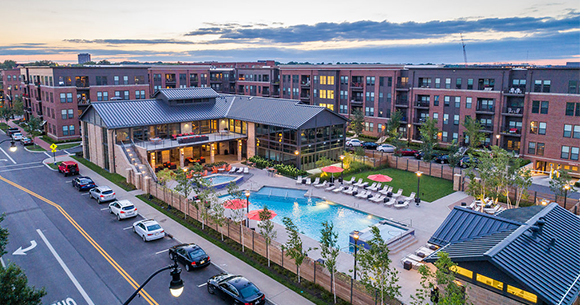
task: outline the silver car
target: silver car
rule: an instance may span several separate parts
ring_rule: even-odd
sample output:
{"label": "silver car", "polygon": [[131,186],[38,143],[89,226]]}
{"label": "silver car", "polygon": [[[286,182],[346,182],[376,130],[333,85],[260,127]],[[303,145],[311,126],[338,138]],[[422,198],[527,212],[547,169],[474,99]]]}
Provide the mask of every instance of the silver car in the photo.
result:
{"label": "silver car", "polygon": [[146,220],[141,220],[133,223],[133,232],[137,233],[145,242],[158,239],[165,237],[165,233],[163,228],[154,220],[150,219],[144,219]]}
{"label": "silver car", "polygon": [[377,151],[388,153],[394,153],[396,149],[396,147],[390,144],[383,144],[377,147]]}
{"label": "silver car", "polygon": [[99,204],[103,202],[114,200],[116,199],[115,193],[110,187],[106,186],[101,186],[90,189],[89,194],[90,198],[96,199]]}
{"label": "silver car", "polygon": [[138,214],[137,209],[130,201],[126,200],[118,200],[120,201],[115,201],[109,204],[109,212],[112,214],[116,215],[118,220],[120,221],[120,220],[132,217],[136,217]]}

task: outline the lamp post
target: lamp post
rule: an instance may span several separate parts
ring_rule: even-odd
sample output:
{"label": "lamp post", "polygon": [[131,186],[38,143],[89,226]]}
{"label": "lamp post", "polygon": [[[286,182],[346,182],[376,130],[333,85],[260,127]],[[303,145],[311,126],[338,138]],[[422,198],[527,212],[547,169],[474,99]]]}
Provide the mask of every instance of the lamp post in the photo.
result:
{"label": "lamp post", "polygon": [[300,158],[299,156],[300,152],[299,150],[295,150],[294,155],[295,153],[296,159],[296,167],[299,168],[300,168]]}
{"label": "lamp post", "polygon": [[160,269],[151,275],[134,293],[130,296],[128,300],[123,303],[125,305],[129,304],[150,280],[158,274],[166,270],[172,269],[171,270],[170,274],[172,278],[170,282],[169,288],[171,293],[173,297],[178,297],[182,294],[184,287],[183,282],[180,277],[181,269],[178,267],[176,259],[174,259],[174,264]]}
{"label": "lamp post", "polygon": [[[250,191],[248,190],[246,190],[245,194],[247,201],[247,214],[249,214],[249,203]],[[249,217],[247,215],[246,223],[246,225],[249,229]]]}
{"label": "lamp post", "polygon": [[416,205],[418,206],[420,202],[420,178],[422,174],[422,172],[421,171],[417,171],[416,174],[418,178],[417,191],[416,195],[415,200]]}
{"label": "lamp post", "polygon": [[410,145],[410,130],[412,125],[411,124],[407,124],[407,134],[408,144],[408,148]]}
{"label": "lamp post", "polygon": [[357,252],[359,236],[359,231],[354,231],[353,238],[355,240],[354,255],[354,280],[356,280],[357,264]]}
{"label": "lamp post", "polygon": [[[344,166],[343,164],[345,156],[344,155],[340,155],[341,165],[341,167],[344,171]],[[341,184],[343,184],[343,171],[341,171]]]}
{"label": "lamp post", "polygon": [[498,133],[496,136],[496,146],[499,146],[499,142],[500,136]]}
{"label": "lamp post", "polygon": [[565,194],[564,203],[564,207],[566,210],[567,202],[567,195],[569,188],[570,190],[570,186],[571,185],[567,184],[564,186]]}
{"label": "lamp post", "polygon": [[15,141],[12,139],[5,139],[7,140],[0,141],[0,145],[1,144],[5,142],[10,141],[11,144],[9,150],[10,152],[14,152],[17,151],[17,146],[15,145]]}

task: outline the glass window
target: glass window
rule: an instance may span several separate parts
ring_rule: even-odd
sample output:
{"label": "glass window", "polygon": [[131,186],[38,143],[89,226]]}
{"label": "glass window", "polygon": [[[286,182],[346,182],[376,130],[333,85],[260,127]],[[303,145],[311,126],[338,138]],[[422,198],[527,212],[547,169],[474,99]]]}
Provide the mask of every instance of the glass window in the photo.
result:
{"label": "glass window", "polygon": [[528,154],[535,154],[536,147],[536,143],[534,142],[529,142],[528,145]]}
{"label": "glass window", "polygon": [[471,109],[472,107],[472,97],[467,97],[466,100],[466,109]]}
{"label": "glass window", "polygon": [[470,90],[474,89],[473,88],[474,79],[473,81],[473,79],[468,79],[467,85],[467,89]]}
{"label": "glass window", "polygon": [[448,124],[449,116],[448,114],[444,114],[443,118],[443,122],[444,124]]}
{"label": "glass window", "polygon": [[74,125],[70,125],[69,128],[69,135],[74,135],[75,133],[75,127]]}
{"label": "glass window", "polygon": [[532,113],[539,113],[540,103],[540,101],[533,101],[532,104]]}
{"label": "glass window", "polygon": [[459,115],[454,115],[454,125],[459,125]]}
{"label": "glass window", "polygon": [[435,78],[435,88],[440,88],[441,84],[441,79],[439,78]]}
{"label": "glass window", "polygon": [[108,96],[108,92],[104,91],[106,92],[103,92],[103,101],[107,101],[109,100]]}
{"label": "glass window", "polygon": [[114,85],[119,85],[119,76],[114,76]]}
{"label": "glass window", "polygon": [[451,87],[451,78],[446,78],[445,83],[445,87],[446,89],[450,89]]}
{"label": "glass window", "polygon": [[461,78],[457,78],[456,81],[456,89],[461,89],[462,80]]}
{"label": "glass window", "polygon": [[572,147],[571,150],[570,159],[573,160],[577,161],[579,157],[580,148],[578,147]]}
{"label": "glass window", "polygon": [[448,132],[447,131],[443,131],[442,134],[442,140],[443,142],[447,142],[448,138],[447,140],[448,136]]}
{"label": "glass window", "polygon": [[572,125],[564,125],[564,132],[563,136],[568,138],[571,137],[572,133]]}
{"label": "glass window", "polygon": [[537,143],[537,150],[536,154],[539,156],[543,156],[544,154],[545,147],[545,143]]}
{"label": "glass window", "polygon": [[60,102],[62,103],[66,103],[66,93],[60,93]]}
{"label": "glass window", "polygon": [[66,136],[68,135],[68,126],[64,125],[66,126],[62,126],[63,135]]}
{"label": "glass window", "polygon": [[61,118],[64,120],[68,119],[67,118],[67,111],[68,110],[65,109],[61,110]]}
{"label": "glass window", "polygon": [[102,93],[103,92],[97,92],[97,101],[101,101],[103,100]]}
{"label": "glass window", "polygon": [[433,119],[437,120],[438,118],[438,113],[436,112],[434,113],[433,114]]}
{"label": "glass window", "polygon": [[444,106],[449,106],[450,104],[450,96],[444,96]]}
{"label": "glass window", "polygon": [[68,118],[70,119],[74,118],[74,114],[73,109],[68,109]]}
{"label": "glass window", "polygon": [[568,116],[574,116],[574,113],[575,103],[569,102],[565,104],[567,105],[566,106],[565,115]]}
{"label": "glass window", "polygon": [[548,114],[549,102],[547,101],[543,101],[541,102],[541,106],[540,113],[543,114]]}
{"label": "glass window", "polygon": [[575,138],[580,139],[580,125],[575,125],[574,128],[573,138]]}
{"label": "glass window", "polygon": [[455,108],[460,108],[460,105],[461,97],[455,97]]}
{"label": "glass window", "polygon": [[570,149],[570,147],[568,146],[562,146],[561,149],[561,158],[564,159],[569,159]]}
{"label": "glass window", "polygon": [[538,123],[537,121],[534,121],[530,122],[530,132],[533,134],[537,134],[538,132]]}
{"label": "glass window", "polygon": [[539,125],[539,129],[538,133],[541,135],[545,135],[546,133],[547,123],[543,122],[540,122]]}
{"label": "glass window", "polygon": [[435,95],[434,98],[434,106],[439,106],[439,95]]}

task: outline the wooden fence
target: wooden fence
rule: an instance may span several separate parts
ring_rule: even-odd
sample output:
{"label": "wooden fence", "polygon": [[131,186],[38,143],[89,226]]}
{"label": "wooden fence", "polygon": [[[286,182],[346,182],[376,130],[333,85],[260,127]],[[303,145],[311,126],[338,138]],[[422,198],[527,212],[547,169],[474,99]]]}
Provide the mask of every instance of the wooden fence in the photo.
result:
{"label": "wooden fence", "polygon": [[[247,251],[252,251],[266,258],[266,244],[264,238],[258,233],[244,226],[240,228],[239,224],[227,219],[224,226],[220,227],[210,220],[204,221],[205,225],[221,233],[240,244],[243,244]],[[339,274],[337,273],[335,277],[336,282],[335,284],[337,297],[356,305],[377,304],[374,293],[370,295],[363,286],[358,282],[353,280],[350,276],[343,273]],[[163,201],[172,207],[184,213],[188,217],[202,222],[200,215],[200,211],[190,204],[187,204],[187,200],[181,195],[161,186],[155,182],[147,179],[149,194]],[[330,274],[323,265],[307,257],[304,261],[300,268],[300,274],[303,279],[319,285],[331,293],[331,279]],[[297,270],[293,259],[285,255],[280,243],[273,241],[269,247],[269,255],[271,262],[276,264],[296,274]],[[402,304],[396,300],[391,300],[390,304]]]}

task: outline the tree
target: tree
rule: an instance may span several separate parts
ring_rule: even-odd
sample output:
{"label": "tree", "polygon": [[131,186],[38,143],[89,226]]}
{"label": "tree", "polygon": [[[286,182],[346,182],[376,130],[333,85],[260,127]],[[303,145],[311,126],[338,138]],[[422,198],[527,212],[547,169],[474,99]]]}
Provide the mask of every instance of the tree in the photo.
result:
{"label": "tree", "polygon": [[[0,257],[1,257],[5,254],[6,254],[5,248],[8,243],[8,238],[9,234],[8,229],[0,227]],[[0,214],[0,223],[4,220],[5,216],[4,212],[3,214]]]}
{"label": "tree", "polygon": [[[244,209],[236,209],[232,210],[232,217],[233,221],[239,223],[240,227],[241,242],[242,248],[242,252],[246,251],[245,250],[243,235],[243,222],[245,218],[244,217]],[[236,183],[234,182],[230,182],[227,186],[227,192],[229,195],[231,199],[243,199],[243,194]]]}
{"label": "tree", "polygon": [[17,98],[15,98],[12,107],[13,115],[18,116],[20,116],[24,114],[24,106],[21,98],[19,97]]}
{"label": "tree", "polygon": [[14,69],[17,65],[15,61],[11,60],[5,60],[4,62],[0,64],[0,70],[10,70]]}
{"label": "tree", "polygon": [[482,127],[479,121],[473,119],[469,116],[466,116],[465,121],[464,119],[463,125],[465,129],[465,136],[468,140],[469,148],[476,148],[480,146],[485,139],[485,134],[481,131]]}
{"label": "tree", "polygon": [[[222,203],[220,203],[216,196],[216,200],[212,202],[214,203],[213,204],[211,208],[212,211],[211,218],[214,222],[216,225],[216,230],[218,226],[220,229],[226,223],[225,208]],[[221,235],[221,240],[223,241],[224,239],[222,230],[219,230],[219,231]]]}
{"label": "tree", "polygon": [[167,168],[164,169],[160,171],[156,174],[158,179],[159,184],[163,187],[166,187],[168,182],[174,179],[175,175],[176,175],[174,171]]}
{"label": "tree", "polygon": [[468,300],[464,291],[466,287],[457,285],[455,281],[455,273],[457,269],[457,265],[451,261],[448,254],[440,251],[438,259],[434,264],[436,268],[436,272],[432,272],[426,265],[421,266],[418,271],[421,275],[421,288],[417,288],[415,295],[411,295],[412,300],[411,304],[418,305],[427,304],[429,299],[433,297],[432,292],[435,291],[438,304],[455,305],[471,304]]}
{"label": "tree", "polygon": [[24,130],[28,133],[28,137],[30,137],[34,143],[34,139],[41,134],[40,128],[42,128],[41,125],[41,121],[39,118],[35,117],[30,117],[30,118],[27,123],[27,124],[24,128]]}
{"label": "tree", "polygon": [[439,131],[438,127],[436,125],[438,120],[430,118],[426,118],[425,122],[419,127],[420,136],[422,143],[423,161],[430,162],[433,158],[433,154],[435,146],[437,142],[437,138]]}
{"label": "tree", "polygon": [[107,60],[102,60],[97,63],[99,65],[111,65],[111,62]]}
{"label": "tree", "polygon": [[[173,178],[177,183],[173,190],[181,193],[186,199],[186,204],[189,204],[189,197],[193,192],[195,188],[195,184],[190,180],[189,172],[192,170],[185,168],[183,169],[179,168],[176,172],[174,172]],[[187,214],[185,211],[184,215],[184,219],[187,219]]]}
{"label": "tree", "polygon": [[316,167],[320,168],[323,167],[328,166],[334,163],[334,161],[326,157],[322,156],[322,158],[321,156],[317,162],[316,160]]}
{"label": "tree", "polygon": [[299,284],[301,282],[300,271],[300,267],[306,257],[308,252],[316,248],[309,248],[305,250],[303,248],[303,244],[297,228],[290,218],[284,216],[283,220],[288,236],[288,240],[286,244],[282,245],[282,249],[286,252],[286,256],[294,259],[297,269],[297,280]]}
{"label": "tree", "polygon": [[13,115],[13,110],[11,106],[10,108],[6,102],[2,108],[0,108],[0,118],[4,119],[7,122],[11,119]]}
{"label": "tree", "polygon": [[383,239],[377,226],[372,226],[371,231],[374,237],[367,243],[370,249],[366,249],[359,246],[359,253],[358,260],[360,268],[356,270],[361,282],[369,292],[380,291],[380,304],[383,305],[385,297],[392,299],[402,295],[400,292],[401,286],[398,285],[398,271],[394,268],[390,268],[391,260],[388,255],[390,251],[387,244]]}
{"label": "tree", "polygon": [[356,135],[360,135],[364,129],[364,125],[365,121],[364,114],[361,110],[355,110],[349,126],[351,131],[353,131]]}
{"label": "tree", "polygon": [[512,180],[512,186],[515,187],[515,208],[518,208],[521,200],[527,198],[529,195],[527,191],[530,186],[531,186],[533,181],[532,177],[532,173],[530,169],[525,167],[520,167],[516,174],[515,179]]}
{"label": "tree", "polygon": [[265,241],[266,245],[266,250],[268,263],[268,267],[270,267],[269,248],[271,243],[277,236],[277,231],[274,230],[274,225],[271,219],[272,215],[271,211],[264,204],[263,210],[259,214],[260,219],[260,223],[258,225],[259,230],[260,228],[260,233],[263,237]]}
{"label": "tree", "polygon": [[400,124],[401,121],[403,117],[403,113],[399,110],[398,110],[391,115],[391,117],[385,125],[384,134],[387,137],[387,141],[391,143],[395,140],[400,138],[399,130]]}
{"label": "tree", "polygon": [[457,143],[457,140],[454,139],[449,147],[448,162],[451,168],[453,168],[457,167],[462,157],[459,153],[458,155],[459,147]]}
{"label": "tree", "polygon": [[556,197],[556,202],[558,197],[564,197],[566,194],[565,186],[569,186],[568,192],[575,190],[574,183],[572,183],[570,174],[568,170],[562,169],[558,169],[556,173],[552,175],[552,179],[549,182],[550,186],[550,190],[554,193]]}
{"label": "tree", "polygon": [[321,248],[321,255],[324,260],[324,264],[327,269],[331,275],[331,290],[333,293],[334,299],[334,303],[337,303],[336,296],[335,283],[334,278],[337,261],[340,252],[340,248],[338,244],[338,233],[334,231],[334,227],[332,221],[328,222],[326,221],[322,223],[322,224],[320,244]]}

